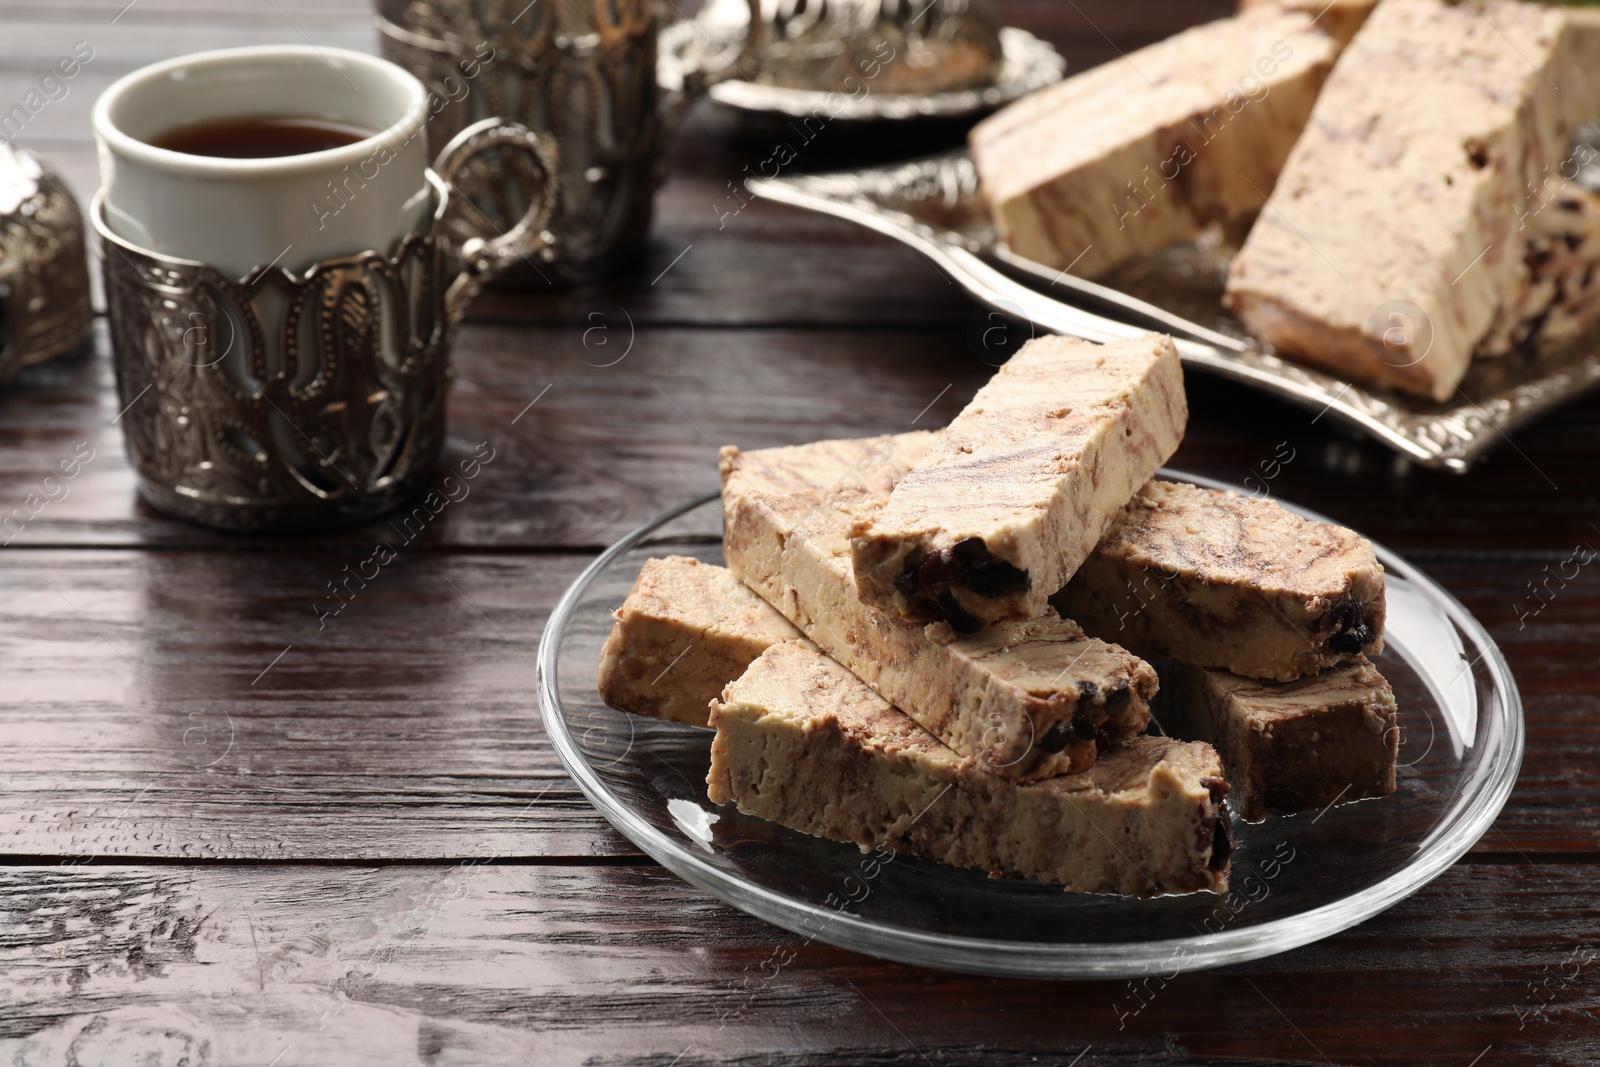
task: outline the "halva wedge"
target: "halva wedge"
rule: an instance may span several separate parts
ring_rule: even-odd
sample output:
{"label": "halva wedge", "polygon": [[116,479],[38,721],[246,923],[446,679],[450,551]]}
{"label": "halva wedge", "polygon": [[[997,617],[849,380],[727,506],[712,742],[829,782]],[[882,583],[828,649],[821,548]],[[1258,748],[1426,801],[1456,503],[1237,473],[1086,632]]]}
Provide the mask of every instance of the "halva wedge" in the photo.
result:
{"label": "halva wedge", "polygon": [[[1439,0],[1383,0],[1336,64],[1267,204],[1230,268],[1224,299],[1253,335],[1282,354],[1362,384],[1390,388],[1438,403],[1454,398],[1475,352],[1538,347],[1543,323],[1567,318],[1562,333],[1568,337],[1590,323],[1600,303],[1585,304],[1577,322],[1551,310],[1556,294],[1540,295],[1549,261],[1539,249],[1563,211],[1546,205],[1530,225],[1530,210],[1553,171],[1572,176],[1576,133],[1600,114],[1600,12],[1498,0],[1457,5]],[[1600,249],[1577,229],[1568,248],[1588,261],[1561,269],[1568,290],[1588,290],[1583,273],[1600,258]]]}
{"label": "halva wedge", "polygon": [[1221,762],[1210,746],[1142,736],[1114,745],[1088,772],[1021,784],[986,772],[973,758],[960,756],[807,641],[794,639],[770,647],[715,703],[711,719],[716,731],[707,783],[710,800],[809,834],[871,848],[885,848],[998,876],[1035,878],[1081,892],[1113,892],[1140,896],[1225,889],[1232,843]]}
{"label": "halva wedge", "polygon": [[776,641],[798,637],[800,632],[725,569],[687,557],[675,556],[648,560],[623,604],[614,614],[616,623],[602,651],[597,687],[604,702],[619,710],[706,727],[710,702],[763,651]]}
{"label": "halva wedge", "polygon": [[1195,237],[1211,225],[1250,218],[1267,198],[1337,56],[1339,44],[1315,26],[1312,15],[1267,7],[1196,27],[1091,69],[1018,101],[975,127],[968,143],[1000,237],[1018,255],[1085,278],[1096,278],[1134,258]]}
{"label": "halva wedge", "polygon": [[1259,821],[1270,815],[1320,811],[1334,804],[1394,793],[1399,736],[1396,701],[1391,686],[1368,660],[1360,659],[1289,683],[1272,683],[1173,662],[1159,664],[1163,687],[1157,703],[1159,722],[1169,735],[1212,744],[1220,754],[1231,788],[1231,802],[1247,821]]}
{"label": "halva wedge", "polygon": [[829,654],[958,753],[977,757],[988,772],[1019,781],[1083,770],[1093,764],[1098,750],[1140,732],[1149,721],[1148,704],[1158,682],[1153,668],[1124,649],[1085,636],[1079,626],[1048,611],[1038,618],[1006,621],[969,636],[957,633],[946,623],[922,625],[895,618],[866,605],[858,595],[851,563],[849,534],[857,519],[888,497],[892,485],[935,443],[932,434],[910,434],[897,437],[830,442],[749,452],[725,447],[722,456],[725,551],[730,569]]}
{"label": "halva wedge", "polygon": [[1069,584],[1050,601],[1063,616],[1077,621],[1092,635],[1118,643],[1145,658],[1171,658],[1261,679],[1288,681],[1382,649],[1386,609],[1384,573],[1368,540],[1343,527],[1305,519],[1269,499],[1154,479],[1133,498]]}
{"label": "halva wedge", "polygon": [[918,622],[944,620],[963,634],[1003,618],[1033,618],[1044,612],[1048,597],[1065,585],[1130,498],[1176,450],[1185,430],[1187,410],[1181,365],[1171,337],[1152,333],[1104,345],[1055,336],[1033,339],[998,370],[917,464],[895,483],[885,505],[858,521],[852,535],[853,568],[863,600],[889,614]]}
{"label": "halva wedge", "polygon": [[1333,38],[1342,47],[1348,44],[1370,15],[1378,0],[1239,0],[1238,9],[1239,13],[1262,8],[1275,8],[1282,11],[1303,13],[1310,16],[1316,27]]}

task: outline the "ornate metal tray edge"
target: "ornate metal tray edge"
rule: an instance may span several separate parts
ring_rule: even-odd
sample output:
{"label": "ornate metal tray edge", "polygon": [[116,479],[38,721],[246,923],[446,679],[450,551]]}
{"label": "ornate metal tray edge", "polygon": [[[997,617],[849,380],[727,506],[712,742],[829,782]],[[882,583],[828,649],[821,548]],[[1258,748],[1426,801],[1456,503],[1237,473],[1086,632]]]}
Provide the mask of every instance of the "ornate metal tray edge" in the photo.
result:
{"label": "ornate metal tray edge", "polygon": [[[1105,342],[1155,327],[1173,332],[1184,363],[1252,386],[1307,409],[1335,418],[1426,467],[1464,473],[1518,427],[1600,385],[1600,352],[1591,347],[1556,362],[1544,362],[1478,399],[1443,405],[1423,405],[1392,394],[1371,390],[1296,364],[1119,291],[1023,261],[1001,249],[987,221],[969,155],[962,150],[907,163],[825,174],[753,180],[748,185],[760,197],[851,220],[916,248],[979,301],[1050,331]],[[1049,296],[1006,275],[991,259],[1048,285],[1058,285],[1089,303],[1097,302],[1116,310],[1116,319]]]}
{"label": "ornate metal tray edge", "polygon": [[[979,89],[923,94],[869,92],[857,99],[843,93],[789,88],[735,79],[719,82],[708,89],[709,98],[718,104],[743,111],[774,113],[798,119],[821,115],[847,121],[897,120],[958,117],[1001,106],[1061,79],[1067,63],[1052,46],[1024,30],[1008,27],[1000,30],[1004,61],[995,84]],[[664,90],[676,90],[682,86],[684,71],[695,66],[695,50],[709,47],[714,53],[729,51],[732,46],[720,38],[721,28],[693,18],[663,29],[659,42],[658,81]]]}

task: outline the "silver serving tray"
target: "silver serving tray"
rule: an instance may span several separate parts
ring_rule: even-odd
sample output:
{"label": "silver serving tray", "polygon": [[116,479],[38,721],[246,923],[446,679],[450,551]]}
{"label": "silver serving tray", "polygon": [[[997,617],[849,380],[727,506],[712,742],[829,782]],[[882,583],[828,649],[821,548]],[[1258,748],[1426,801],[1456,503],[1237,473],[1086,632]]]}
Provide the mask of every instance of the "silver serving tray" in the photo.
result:
{"label": "silver serving tray", "polygon": [[[805,118],[820,115],[843,121],[875,121],[965,117],[992,110],[1062,79],[1066,63],[1052,46],[1020,28],[1001,28],[1002,65],[994,85],[967,90],[921,94],[866,93],[858,98],[838,92],[789,88],[736,79],[717,82],[707,90],[711,101],[737,110]],[[744,26],[729,27],[698,17],[666,27],[659,36],[658,84],[668,92],[681,88],[688,72],[703,68],[736,53]]]}
{"label": "silver serving tray", "polygon": [[1461,387],[1462,402],[1431,404],[1386,391],[1367,388],[1279,358],[1250,338],[1220,302],[1228,251],[1204,242],[1180,246],[1123,269],[1098,285],[1017,257],[998,243],[970,156],[964,150],[899,164],[825,174],[751,180],[748,188],[761,197],[844,218],[876,230],[917,249],[985,305],[1046,330],[1104,343],[1155,327],[1173,333],[1185,364],[1245,383],[1310,410],[1348,424],[1423,466],[1461,473],[1503,441],[1512,430],[1600,384],[1600,338],[1592,334],[1566,348],[1533,359],[1518,357],[1476,361]]}

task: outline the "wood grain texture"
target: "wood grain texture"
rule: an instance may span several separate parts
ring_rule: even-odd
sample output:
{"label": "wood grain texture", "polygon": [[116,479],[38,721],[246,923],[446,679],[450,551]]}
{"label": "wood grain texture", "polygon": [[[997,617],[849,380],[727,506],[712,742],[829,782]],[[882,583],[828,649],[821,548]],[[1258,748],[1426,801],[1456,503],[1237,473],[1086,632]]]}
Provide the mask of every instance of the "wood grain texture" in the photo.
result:
{"label": "wood grain texture", "polygon": [[[178,1063],[174,1049],[189,1049],[189,1064],[382,1062],[388,1064],[1021,1064],[1037,1062],[1086,1064],[1467,1064],[1492,1045],[1496,1065],[1595,1064],[1600,998],[1592,940],[1597,913],[1586,870],[1467,863],[1383,916],[1307,950],[1220,971],[1127,981],[1061,984],[973,978],[874,961],[767,926],[709,899],[657,868],[473,866],[310,869],[17,868],[1,872],[0,1058],[20,1065],[114,1063],[113,1042],[134,1063]],[[1387,1029],[1351,1025],[1382,1016]]]}
{"label": "wood grain texture", "polygon": [[[917,254],[847,223],[749,199],[732,188],[790,136],[705,109],[690,121],[672,148],[668,181],[657,197],[657,224],[647,260],[625,278],[575,289],[489,293],[478,302],[477,316],[588,325],[598,297],[626,308],[636,323],[761,324],[829,322],[875,326],[964,322],[975,310],[963,299],[951,301],[951,283],[929,286],[938,270]],[[17,143],[34,148],[59,169],[86,206],[99,180],[89,129],[91,102],[112,80],[143,64],[197,49],[283,42],[375,50],[377,38],[364,0],[233,8],[197,19],[204,2],[112,1],[55,8],[31,2],[0,4],[0,15],[15,32],[0,40],[0,102],[21,99],[53,56],[87,39],[96,52],[61,100],[50,102],[24,129]],[[1098,0],[1089,4],[1023,4],[1009,16],[1059,45],[1075,69],[1105,61],[1188,22],[1224,13],[1229,5],[1215,1],[1194,10],[1162,2],[1136,14]],[[960,127],[943,127],[934,138],[904,130],[876,131],[863,138],[836,124],[802,146],[790,170],[818,170],[910,156],[954,145],[961,137]],[[684,250],[692,248],[695,270],[666,269]],[[785,282],[773,285],[774,267]]]}
{"label": "wood grain texture", "polygon": [[[428,546],[598,549],[641,521],[716,484],[715,446],[731,443],[750,448],[936,427],[950,420],[992,371],[970,347],[966,328],[686,328],[630,326],[631,310],[607,296],[569,297],[588,312],[570,327],[474,323],[461,330],[455,360],[459,375],[451,399],[451,437],[458,451],[487,440],[505,457],[484,473],[475,507],[451,510],[425,536]],[[1543,552],[1559,560],[1583,542],[1600,549],[1600,437],[1593,432],[1600,396],[1579,402],[1529,429],[1466,477],[1406,466],[1375,443],[1353,440],[1311,413],[1269,402],[1248,390],[1190,372],[1191,428],[1172,465],[1312,507],[1400,551],[1430,553]],[[41,366],[0,396],[0,540],[11,547],[65,545],[300,547],[367,544],[383,521],[309,537],[243,540],[167,519],[136,502],[135,481],[122,451],[108,357],[98,355]],[[23,506],[46,473],[85,444],[95,453],[61,499],[35,509]]]}
{"label": "wood grain texture", "polygon": [[[0,720],[7,764],[0,799],[0,849],[7,853],[166,858],[250,858],[449,857],[487,846],[509,855],[606,855],[631,850],[578,795],[543,738],[534,691],[533,657],[548,609],[585,562],[577,557],[463,558],[416,554],[392,531],[387,541],[401,553],[368,583],[343,584],[368,552],[143,554],[79,552],[32,556],[28,567],[6,558],[1,647],[10,683]],[[338,583],[349,602],[340,610],[328,583]]]}
{"label": "wood grain texture", "polygon": [[[372,549],[297,551],[31,551],[0,556],[0,661],[6,664],[7,695],[0,708],[5,767],[0,795],[0,855],[175,860],[235,859],[450,860],[487,845],[510,857],[637,856],[576,791],[544,739],[534,693],[533,657],[550,607],[588,559],[572,554],[472,554],[411,548],[392,530],[399,557],[368,584],[343,586],[351,600],[334,616],[328,582],[343,582]],[[1480,851],[1590,857],[1600,848],[1600,693],[1574,668],[1600,641],[1600,578],[1592,570],[1551,596],[1537,614],[1526,584],[1550,565],[1532,560],[1518,564],[1443,563],[1430,568],[1485,623],[1504,648],[1527,705],[1528,748],[1520,785]],[[1405,761],[1421,759],[1431,738],[1407,735]],[[471,494],[441,514],[479,506]]]}
{"label": "wood grain texture", "polygon": [[[883,963],[798,938],[733,911],[653,865],[603,821],[562,772],[538,724],[531,659],[554,600],[599,548],[666,506],[715,486],[714,445],[756,447],[937,426],[990,375],[974,338],[994,323],[916,253],[845,223],[758,201],[731,215],[730,184],[773,151],[772,132],[702,110],[674,143],[647,258],[621,278],[573,289],[490,290],[458,339],[449,449],[453,461],[488,441],[495,461],[325,627],[313,606],[392,529],[383,521],[313,536],[246,538],[187,527],[140,505],[121,447],[106,350],[36,369],[0,394],[0,1056],[15,1065],[224,1064],[1081,1064],[1600,1064],[1593,877],[1600,836],[1600,702],[1590,661],[1600,637],[1600,568],[1562,566],[1579,544],[1600,548],[1600,397],[1577,403],[1527,429],[1466,478],[1422,472],[1308,414],[1222,382],[1190,375],[1191,432],[1173,464],[1315,507],[1413,556],[1485,622],[1507,653],[1528,707],[1528,757],[1507,811],[1471,856],[1418,895],[1356,929],[1266,962],[1145,984],[994,982]],[[0,110],[76,40],[91,41],[97,57],[23,132],[86,202],[98,180],[88,109],[105,84],[141,64],[194,49],[276,42],[374,48],[367,1],[0,0]],[[1229,9],[1228,1],[997,0],[1003,19],[1041,33],[1079,70]],[[852,136],[836,127],[805,148],[794,169],[816,170],[934,149],[954,134]],[[40,502],[44,476],[81,447],[94,451],[64,495]]]}

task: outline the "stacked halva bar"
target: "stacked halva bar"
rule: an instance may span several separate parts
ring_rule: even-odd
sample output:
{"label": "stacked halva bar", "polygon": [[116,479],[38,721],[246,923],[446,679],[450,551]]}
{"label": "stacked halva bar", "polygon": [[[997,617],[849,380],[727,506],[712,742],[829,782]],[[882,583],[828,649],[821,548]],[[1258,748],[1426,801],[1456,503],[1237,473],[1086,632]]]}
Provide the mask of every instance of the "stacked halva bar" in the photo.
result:
{"label": "stacked halva bar", "polygon": [[1511,1],[1459,6],[1435,0],[1380,2],[1338,62],[1258,221],[1230,269],[1226,300],[1253,334],[1281,351],[1354,380],[1393,387],[1436,401],[1452,399],[1474,355],[1501,355],[1571,339],[1600,312],[1600,239],[1590,239],[1598,198],[1570,182],[1576,132],[1600,116],[1600,13]]}
{"label": "stacked halva bar", "polygon": [[[690,723],[704,720],[716,730],[708,783],[710,799],[812,834],[1086,891],[1147,895],[1225,888],[1231,843],[1229,791],[1249,817],[1392,791],[1395,735],[1393,696],[1363,656],[1382,650],[1383,586],[1369,545],[1345,531],[1300,520],[1273,505],[1149,479],[1180,442],[1186,415],[1180,368],[1170,338],[1150,335],[1102,347],[1061,338],[1036,339],[1013,358],[945,431],[755,451],[722,450],[726,569],[677,557],[647,563],[601,656],[600,691],[612,706]],[[1148,568],[1142,550],[1168,575],[1145,596],[1163,601],[1135,631],[1117,596]],[[1248,559],[1283,559],[1292,548],[1316,566],[1297,579],[1290,564],[1252,577]],[[1175,707],[1140,653],[1163,658],[1187,696]],[[1339,795],[1306,794],[1311,779],[1350,779]],[[1168,726],[1167,736],[1148,735],[1153,704]],[[1083,604],[1082,621],[1050,605]],[[1210,611],[1220,629],[1194,622]]]}
{"label": "stacked halva bar", "polygon": [[970,148],[1000,236],[1019,256],[1095,279],[1169,246],[1218,231],[1227,245],[1242,241],[1226,280],[1225,301],[1253,336],[1285,355],[1351,380],[1441,403],[1454,397],[1473,358],[1533,356],[1571,342],[1600,321],[1600,196],[1574,180],[1600,153],[1584,131],[1600,117],[1600,11],[1506,0],[1462,4],[1437,0],[1242,0],[1240,14],[1192,29],[1075,76],[1005,108],[973,129]]}
{"label": "stacked halva bar", "polygon": [[1271,7],[1202,25],[1074,76],[1012,104],[973,128],[971,153],[1002,238],[1020,256],[1094,279],[1137,257],[1193,237],[1208,226],[1245,220],[1260,211],[1338,55],[1338,43],[1319,29],[1310,14]]}

